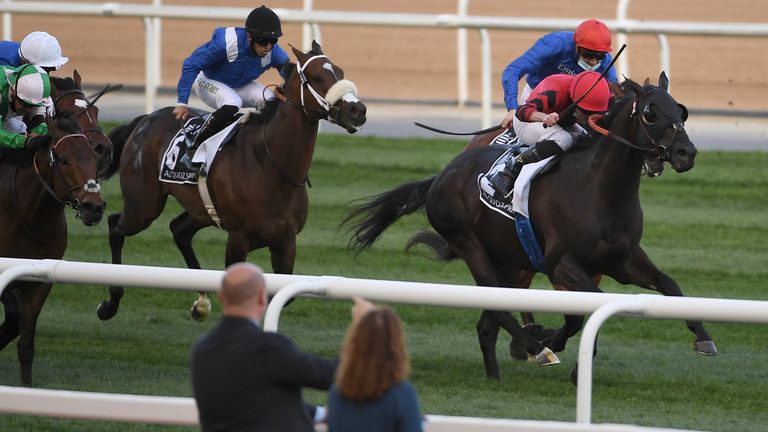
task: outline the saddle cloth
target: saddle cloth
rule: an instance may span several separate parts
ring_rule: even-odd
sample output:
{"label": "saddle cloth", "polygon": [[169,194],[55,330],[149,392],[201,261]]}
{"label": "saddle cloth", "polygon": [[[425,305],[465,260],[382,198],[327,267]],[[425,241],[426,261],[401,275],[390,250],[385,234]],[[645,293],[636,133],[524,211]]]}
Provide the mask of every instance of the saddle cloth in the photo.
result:
{"label": "saddle cloth", "polygon": [[528,203],[531,182],[536,175],[541,172],[554,157],[547,158],[541,161],[524,165],[521,172],[515,182],[513,193],[510,197],[506,198],[490,184],[488,177],[503,169],[510,158],[516,158],[520,151],[520,146],[512,146],[493,162],[486,173],[480,173],[477,178],[480,201],[489,208],[510,219],[515,220],[515,212],[529,218]]}
{"label": "saddle cloth", "polygon": [[191,117],[179,131],[175,134],[163,155],[160,168],[159,180],[163,182],[181,184],[197,184],[197,177],[201,170],[209,170],[217,153],[221,148],[232,136],[235,129],[244,122],[242,118],[232,123],[205,141],[196,149],[192,158],[190,159],[188,150],[208,117]]}

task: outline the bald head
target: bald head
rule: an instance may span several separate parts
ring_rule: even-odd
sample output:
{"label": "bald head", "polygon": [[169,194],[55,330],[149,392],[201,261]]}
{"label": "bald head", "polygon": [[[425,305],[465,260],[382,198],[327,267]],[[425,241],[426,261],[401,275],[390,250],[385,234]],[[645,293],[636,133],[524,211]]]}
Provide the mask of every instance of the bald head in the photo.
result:
{"label": "bald head", "polygon": [[261,303],[266,303],[266,283],[262,272],[260,268],[252,264],[245,262],[240,262],[227,267],[223,280],[222,286],[219,296],[226,312],[226,308],[251,308]]}

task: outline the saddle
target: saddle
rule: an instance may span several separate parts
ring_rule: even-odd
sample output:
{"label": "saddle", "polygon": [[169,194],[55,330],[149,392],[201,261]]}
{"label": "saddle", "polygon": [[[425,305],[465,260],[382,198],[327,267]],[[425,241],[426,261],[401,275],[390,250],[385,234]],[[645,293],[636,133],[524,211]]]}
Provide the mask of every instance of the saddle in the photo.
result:
{"label": "saddle", "polygon": [[[159,180],[163,182],[182,184],[196,184],[199,173],[204,167],[204,163],[193,160],[198,148],[193,146],[195,139],[200,132],[210,114],[200,117],[191,117],[186,122],[172,138],[162,158]],[[228,143],[242,124],[241,120],[242,114],[238,114],[227,126],[204,142],[200,144],[199,148],[210,142],[215,141],[216,147],[212,155],[208,156],[208,169],[213,157],[224,145]]]}

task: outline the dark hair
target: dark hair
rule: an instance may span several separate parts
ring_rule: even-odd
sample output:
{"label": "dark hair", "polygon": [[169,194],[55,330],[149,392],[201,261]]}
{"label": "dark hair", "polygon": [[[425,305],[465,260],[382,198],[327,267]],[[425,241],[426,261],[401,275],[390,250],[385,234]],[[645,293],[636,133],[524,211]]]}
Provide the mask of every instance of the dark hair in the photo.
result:
{"label": "dark hair", "polygon": [[344,397],[358,401],[372,400],[379,397],[392,385],[400,382],[406,378],[410,370],[401,321],[394,311],[387,307],[377,307],[362,316],[359,321],[351,326],[346,336],[335,381],[338,390]]}

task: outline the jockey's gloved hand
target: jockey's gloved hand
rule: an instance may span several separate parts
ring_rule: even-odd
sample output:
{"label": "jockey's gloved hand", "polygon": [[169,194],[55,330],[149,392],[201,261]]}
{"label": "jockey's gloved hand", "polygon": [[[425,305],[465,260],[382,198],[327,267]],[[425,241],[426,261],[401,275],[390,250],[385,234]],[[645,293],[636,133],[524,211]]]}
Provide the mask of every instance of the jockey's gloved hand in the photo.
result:
{"label": "jockey's gloved hand", "polygon": [[26,138],[25,145],[28,150],[38,150],[42,146],[46,145],[50,137],[51,136],[45,135],[31,135]]}
{"label": "jockey's gloved hand", "polygon": [[43,115],[36,115],[25,121],[28,130],[31,130],[35,128],[41,124],[45,122],[45,116]]}

